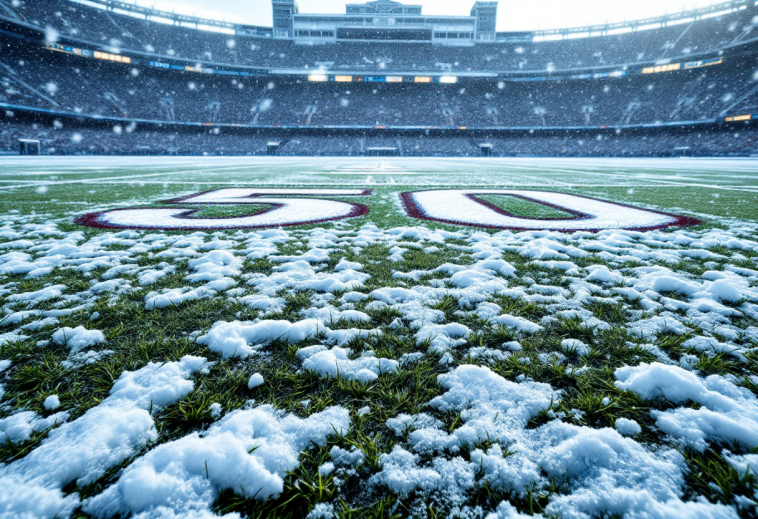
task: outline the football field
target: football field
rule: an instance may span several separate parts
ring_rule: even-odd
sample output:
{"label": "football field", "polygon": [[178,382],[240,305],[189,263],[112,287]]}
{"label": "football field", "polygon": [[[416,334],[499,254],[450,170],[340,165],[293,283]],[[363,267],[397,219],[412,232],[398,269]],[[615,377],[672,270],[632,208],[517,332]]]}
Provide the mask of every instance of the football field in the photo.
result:
{"label": "football field", "polygon": [[[378,196],[371,200],[373,214],[368,218],[379,225],[389,217],[399,217],[387,207],[392,194],[415,189],[468,187],[537,189],[564,191],[665,210],[670,209],[710,216],[758,220],[758,162],[753,159],[551,159],[512,158],[506,159],[418,158],[248,158],[78,157],[35,158],[3,158],[0,162],[0,189],[4,201],[12,202],[16,209],[58,214],[85,211],[92,206],[108,208],[148,204],[189,194],[225,187],[305,187],[362,188],[374,190]],[[395,223],[413,224],[409,219]]]}
{"label": "football field", "polygon": [[450,517],[503,519],[525,517],[755,517],[758,484],[758,161],[751,159],[582,159],[98,157],[1,157],[0,166],[0,515],[39,517]]}

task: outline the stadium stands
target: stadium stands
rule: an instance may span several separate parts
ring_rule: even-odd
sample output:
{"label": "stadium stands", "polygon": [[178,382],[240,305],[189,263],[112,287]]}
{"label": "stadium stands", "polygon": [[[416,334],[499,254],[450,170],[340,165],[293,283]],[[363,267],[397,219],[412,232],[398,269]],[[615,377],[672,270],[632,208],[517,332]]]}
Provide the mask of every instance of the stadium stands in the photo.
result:
{"label": "stadium stands", "polygon": [[654,63],[660,60],[717,52],[730,45],[746,42],[758,37],[753,19],[756,14],[753,2],[744,3],[748,8],[716,17],[676,24],[654,30],[557,41],[518,41],[478,45],[475,53],[468,47],[450,47],[426,44],[404,44],[376,42],[342,42],[326,47],[297,45],[291,41],[201,31],[186,27],[156,23],[64,0],[26,0],[15,7],[7,0],[0,1],[18,17],[14,21],[52,33],[58,38],[93,44],[108,52],[136,52],[197,62],[280,69],[320,69],[326,62],[335,71],[346,70],[362,72],[408,72],[444,69],[456,72],[496,71],[542,72],[553,70],[605,67],[634,63]]}
{"label": "stadium stands", "polygon": [[549,130],[465,133],[461,135],[456,131],[412,132],[297,130],[197,129],[135,124],[127,125],[105,123],[81,124],[74,120],[60,119],[37,121],[14,114],[12,118],[0,113],[0,152],[17,152],[19,138],[40,140],[44,154],[69,155],[77,154],[160,155],[267,155],[267,144],[272,141],[280,142],[279,156],[368,156],[370,148],[395,148],[400,156],[481,156],[480,144],[492,144],[492,156],[641,157],[668,156],[748,156],[758,152],[758,129],[751,126],[703,127],[696,130],[669,128],[650,130],[588,130],[567,132]]}
{"label": "stadium stands", "polygon": [[[279,154],[364,155],[372,148],[392,148],[402,155],[479,155],[482,136],[493,144],[493,155],[666,155],[681,147],[693,155],[734,154],[747,155],[758,152],[751,126],[737,132],[724,118],[758,114],[758,87],[755,64],[758,17],[755,2],[737,2],[745,8],[722,15],[642,32],[559,41],[497,42],[462,48],[415,43],[345,42],[324,46],[305,46],[261,36],[234,36],[147,21],[65,0],[28,0],[24,2],[0,0],[0,100],[5,116],[0,118],[0,151],[15,151],[18,138],[40,138],[45,153],[156,153],[265,154],[271,128],[296,128],[279,150]],[[272,71],[241,74],[157,64],[144,59],[191,59],[233,67],[298,68],[313,72],[326,55],[331,63],[325,82],[308,81],[308,75]],[[68,52],[55,52],[31,35],[13,31],[34,27],[62,44],[81,42],[110,53],[98,60],[68,46]],[[455,84],[414,82],[415,70],[449,74],[472,73],[455,78]],[[362,71],[382,77],[346,76],[347,82],[335,81],[339,70]],[[383,79],[394,71],[407,71],[402,84]],[[396,132],[390,137],[375,136],[376,127]],[[124,63],[117,52],[127,56],[131,50],[140,54]],[[590,72],[597,67],[616,70],[615,74]],[[560,75],[560,69],[573,69],[583,73]],[[91,122],[107,119],[106,129]],[[455,136],[436,129],[457,129]],[[332,133],[325,128],[354,130]],[[694,62],[675,61],[685,55]]]}
{"label": "stadium stands", "polygon": [[499,80],[472,80],[453,85],[423,84],[311,83],[293,78],[234,78],[129,66],[65,55],[31,46],[23,47],[13,41],[0,58],[0,75],[4,83],[2,101],[10,104],[68,111],[87,115],[204,123],[316,126],[419,126],[514,127],[623,125],[712,119],[739,102],[735,108],[740,113],[753,110],[757,99],[752,66],[743,61],[711,67],[660,74],[598,79],[530,82]]}

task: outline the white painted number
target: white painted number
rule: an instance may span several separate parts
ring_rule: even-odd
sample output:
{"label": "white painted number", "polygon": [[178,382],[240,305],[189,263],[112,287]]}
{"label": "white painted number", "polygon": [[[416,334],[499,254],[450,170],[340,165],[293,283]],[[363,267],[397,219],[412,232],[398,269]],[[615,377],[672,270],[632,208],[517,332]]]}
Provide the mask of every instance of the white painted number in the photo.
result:
{"label": "white painted number", "polygon": [[[401,197],[406,212],[411,217],[455,224],[488,228],[521,230],[594,231],[608,229],[647,230],[676,226],[690,225],[700,223],[695,219],[637,208],[570,194],[537,191],[485,189],[465,190],[438,190],[403,193]],[[477,195],[504,195],[519,198],[558,209],[574,216],[566,219],[521,218],[508,213],[479,199]]]}
{"label": "white painted number", "polygon": [[169,208],[122,209],[86,215],[79,219],[79,223],[95,227],[180,230],[263,228],[300,225],[338,220],[368,214],[368,207],[341,201],[310,197],[370,196],[370,191],[355,189],[279,189],[233,188],[209,192],[169,201],[168,204],[213,205],[259,205],[270,206],[267,210],[246,216],[222,218],[192,218],[197,209]]}
{"label": "white painted number", "polygon": [[[406,213],[411,217],[453,224],[495,229],[575,231],[595,231],[609,229],[647,230],[701,223],[696,219],[638,208],[570,194],[553,192],[491,189],[433,190],[400,194]],[[344,219],[369,214],[366,206],[325,198],[337,197],[368,196],[372,191],[357,189],[276,189],[230,188],[190,196],[165,202],[169,207],[121,209],[86,215],[78,219],[78,223],[94,227],[179,230],[202,230],[260,228],[303,225]],[[564,219],[523,218],[508,213],[482,200],[480,195],[501,195],[519,198],[558,209],[571,215]],[[170,206],[170,204],[186,204],[194,206],[221,205],[260,205],[269,207],[257,213],[238,217],[204,218],[193,217],[197,210]]]}

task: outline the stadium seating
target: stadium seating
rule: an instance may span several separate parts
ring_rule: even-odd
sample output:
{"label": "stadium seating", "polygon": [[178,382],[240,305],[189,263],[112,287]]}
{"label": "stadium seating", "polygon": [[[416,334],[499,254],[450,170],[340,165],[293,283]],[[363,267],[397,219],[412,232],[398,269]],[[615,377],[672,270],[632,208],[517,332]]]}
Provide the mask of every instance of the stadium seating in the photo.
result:
{"label": "stadium seating", "polygon": [[211,76],[185,72],[140,68],[65,55],[31,46],[23,48],[16,43],[0,56],[0,75],[4,83],[2,102],[99,116],[206,123],[312,126],[399,126],[534,127],[622,125],[713,119],[725,110],[752,111],[758,98],[751,68],[742,62],[699,69],[652,75],[598,79],[532,82],[481,80],[451,85],[310,83],[285,77],[264,79]]}
{"label": "stadium seating", "polygon": [[143,125],[80,125],[76,121],[59,119],[36,122],[21,118],[19,113],[10,117],[0,112],[0,152],[18,152],[18,139],[25,138],[40,140],[44,154],[71,155],[75,154],[160,155],[267,155],[267,143],[274,141],[282,144],[277,154],[287,156],[369,156],[369,148],[394,148],[401,156],[481,156],[480,144],[492,144],[492,156],[639,157],[693,156],[748,156],[758,153],[758,130],[750,126],[723,128],[708,127],[697,130],[670,129],[615,131],[590,130],[570,132],[552,131],[493,133],[460,136],[451,132],[435,132],[427,135],[423,132],[385,132],[384,136],[376,132],[336,132],[295,130],[284,133],[266,129],[254,131],[236,129],[212,130],[182,129]]}
{"label": "stadium seating", "polygon": [[[298,127],[280,148],[279,154],[360,155],[375,147],[390,147],[405,155],[477,155],[482,134],[493,143],[493,154],[614,155],[667,155],[677,148],[689,148],[693,154],[750,154],[758,151],[751,128],[736,133],[731,126],[719,129],[717,122],[730,115],[758,113],[758,86],[754,64],[758,44],[751,43],[756,7],[718,17],[639,33],[526,44],[487,43],[471,48],[450,48],[426,44],[344,43],[322,47],[295,46],[292,42],[250,37],[233,38],[227,35],[145,21],[68,1],[37,0],[14,5],[0,0],[0,20],[19,26],[44,28],[58,37],[92,42],[112,51],[135,49],[159,57],[184,57],[238,66],[313,68],[327,53],[334,69],[376,71],[429,69],[448,62],[454,70],[481,72],[509,70],[498,77],[461,77],[457,84],[308,82],[306,75],[270,74],[242,77],[174,70],[88,58],[49,50],[32,38],[16,38],[0,32],[0,102],[6,103],[1,151],[15,151],[18,137],[41,138],[47,153],[157,153],[266,154],[267,128]],[[704,52],[715,52],[724,62],[711,66],[651,74],[631,73],[619,77],[545,78],[545,69],[607,67],[622,69],[630,64],[687,55],[704,57]],[[690,131],[647,129],[647,133],[597,133],[602,127],[639,128],[647,125],[700,126]],[[459,133],[460,138],[428,131],[439,127],[479,131]],[[383,139],[366,130],[381,127],[404,131]],[[105,129],[91,126],[86,120],[112,119]],[[252,132],[227,132],[227,125],[252,127]],[[323,127],[357,130],[335,134],[319,131]],[[16,116],[24,111],[37,111],[33,118]],[[210,133],[213,137],[207,146],[199,145]],[[85,136],[80,143],[70,141],[73,135]],[[118,135],[109,130],[114,126],[123,130]],[[575,133],[583,128],[596,133]]]}
{"label": "stadium seating", "polygon": [[662,59],[687,56],[717,51],[728,45],[758,37],[753,18],[757,14],[754,8],[700,21],[633,33],[554,41],[484,44],[474,52],[469,48],[374,42],[338,43],[327,47],[296,45],[290,41],[256,37],[228,35],[147,21],[64,0],[28,0],[15,7],[5,0],[1,0],[7,11],[0,10],[0,18],[10,18],[6,11],[16,12],[16,22],[47,30],[53,29],[62,38],[92,43],[110,51],[139,51],[160,56],[212,63],[270,68],[316,69],[324,62],[332,63],[331,69],[370,72],[417,71],[436,70],[441,64],[456,72],[488,71],[544,71],[622,65],[640,62],[656,62]]}

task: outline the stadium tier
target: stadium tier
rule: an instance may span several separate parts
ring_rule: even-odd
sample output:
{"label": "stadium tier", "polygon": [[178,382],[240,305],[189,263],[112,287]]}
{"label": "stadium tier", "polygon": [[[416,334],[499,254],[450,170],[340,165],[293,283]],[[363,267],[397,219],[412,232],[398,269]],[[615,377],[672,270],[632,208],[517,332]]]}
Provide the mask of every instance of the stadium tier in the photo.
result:
{"label": "stadium tier", "polygon": [[[290,5],[288,33],[281,17],[273,29],[232,25],[177,16],[169,25],[167,15],[116,2],[0,1],[1,151],[17,152],[19,138],[41,139],[43,153],[270,153],[269,140],[287,142],[272,149],[280,154],[359,155],[383,147],[404,155],[481,154],[481,143],[492,143],[487,154],[612,155],[727,154],[747,155],[758,152],[752,127],[753,113],[758,114],[755,58],[758,53],[758,11],[755,1],[738,0],[683,14],[628,24],[549,33],[492,33],[482,30],[482,20],[495,4],[477,1],[470,17],[447,19],[448,27],[460,26],[460,37],[442,36],[439,19],[423,17],[419,8],[382,0],[348,7],[346,16],[321,16],[322,32],[300,30],[313,17],[299,14],[291,2],[275,2],[275,10]],[[357,19],[389,22],[401,32],[357,32]],[[420,27],[427,27],[432,35],[428,41],[410,40]],[[375,138],[390,146],[372,146],[369,141]]]}
{"label": "stadium tier", "polygon": [[266,155],[299,156],[359,156],[382,155],[420,157],[459,156],[463,157],[492,156],[637,157],[704,156],[748,156],[758,152],[758,130],[752,127],[718,127],[710,125],[694,129],[678,128],[611,130],[579,130],[573,131],[551,130],[488,132],[429,131],[423,132],[288,129],[279,131],[236,128],[202,129],[165,125],[115,124],[103,121],[83,123],[59,118],[42,122],[17,115],[11,123],[0,114],[0,149],[17,152],[19,139],[32,139],[41,142],[43,153],[61,155],[201,155],[226,156]]}
{"label": "stadium tier", "polygon": [[[689,13],[609,27],[593,27],[562,33],[500,33],[494,41],[447,39],[437,41],[391,40],[392,33],[379,40],[366,33],[360,38],[272,37],[271,29],[241,26],[213,27],[214,22],[140,10],[128,4],[103,0],[88,3],[109,9],[96,8],[69,0],[0,0],[0,17],[5,31],[38,36],[87,49],[193,65],[239,67],[300,73],[327,68],[334,71],[387,74],[393,72],[451,72],[466,74],[501,72],[529,74],[588,68],[611,69],[632,64],[658,65],[661,59],[685,61],[704,55],[718,56],[726,49],[740,51],[758,37],[753,20],[756,13],[754,0],[736,0]],[[369,21],[362,14],[352,27],[399,25],[396,18],[389,22],[379,15]],[[438,18],[420,17],[432,27]],[[312,26],[327,23],[314,20]],[[214,30],[197,30],[195,26]]]}

